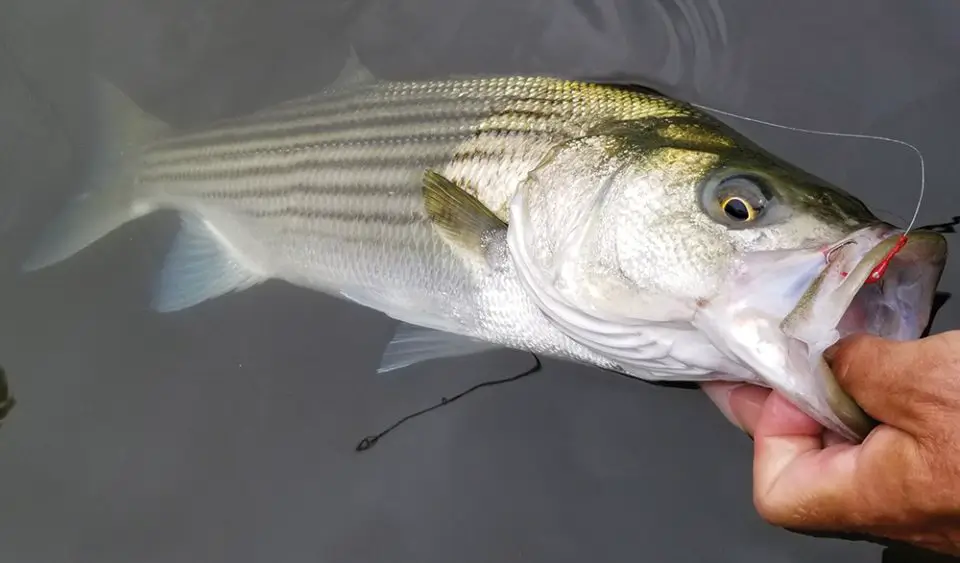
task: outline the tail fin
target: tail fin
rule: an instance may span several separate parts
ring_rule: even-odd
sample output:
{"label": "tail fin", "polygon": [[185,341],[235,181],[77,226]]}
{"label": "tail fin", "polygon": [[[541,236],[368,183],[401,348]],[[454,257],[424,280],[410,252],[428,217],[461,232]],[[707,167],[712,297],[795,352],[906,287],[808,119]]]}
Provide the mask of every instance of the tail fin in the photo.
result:
{"label": "tail fin", "polygon": [[32,253],[23,265],[25,271],[37,270],[68,258],[127,222],[153,211],[134,188],[135,157],[139,146],[164,134],[168,129],[167,125],[146,113],[114,86],[100,79],[94,79],[99,136],[96,153],[81,195],[67,206],[42,235]]}

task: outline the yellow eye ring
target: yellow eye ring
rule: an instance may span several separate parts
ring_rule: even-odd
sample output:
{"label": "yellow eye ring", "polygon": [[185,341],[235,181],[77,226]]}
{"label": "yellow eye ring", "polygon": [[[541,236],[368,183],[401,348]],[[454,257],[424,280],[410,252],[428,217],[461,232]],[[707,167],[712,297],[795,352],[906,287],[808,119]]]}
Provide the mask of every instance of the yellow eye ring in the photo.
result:
{"label": "yellow eye ring", "polygon": [[731,196],[722,202],[721,208],[726,216],[730,219],[737,222],[746,222],[753,221],[756,217],[758,212],[748,201],[741,197],[737,196]]}

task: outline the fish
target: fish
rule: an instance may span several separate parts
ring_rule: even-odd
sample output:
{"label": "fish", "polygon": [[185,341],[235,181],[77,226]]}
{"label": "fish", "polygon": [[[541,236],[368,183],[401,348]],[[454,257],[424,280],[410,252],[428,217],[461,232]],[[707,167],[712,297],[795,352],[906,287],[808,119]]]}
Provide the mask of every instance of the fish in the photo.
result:
{"label": "fish", "polygon": [[159,273],[150,304],[157,312],[172,313],[276,279],[375,310],[399,323],[377,369],[381,374],[435,359],[463,357],[497,349],[513,349],[620,373],[648,382],[744,382],[777,390],[819,423],[852,441],[862,440],[875,423],[837,383],[822,352],[844,335],[861,332],[899,339],[918,339],[928,324],[947,253],[946,238],[933,231],[906,231],[878,218],[859,198],[776,155],[697,106],[644,86],[546,76],[463,76],[403,81],[378,79],[352,54],[339,78],[322,91],[246,114],[179,131],[149,114],[108,80],[93,80],[98,102],[97,152],[75,198],[43,231],[23,267],[29,273],[65,261],[129,222],[162,210],[179,213],[180,225]]}

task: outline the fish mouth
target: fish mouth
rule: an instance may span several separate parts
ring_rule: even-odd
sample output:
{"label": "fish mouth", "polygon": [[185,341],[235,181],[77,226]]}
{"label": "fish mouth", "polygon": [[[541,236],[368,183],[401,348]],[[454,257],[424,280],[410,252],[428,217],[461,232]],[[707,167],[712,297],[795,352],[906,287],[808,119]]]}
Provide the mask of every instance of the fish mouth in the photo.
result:
{"label": "fish mouth", "polygon": [[936,291],[944,269],[947,255],[947,241],[941,234],[927,231],[913,231],[907,234],[888,225],[880,225],[861,230],[824,251],[826,264],[779,326],[789,339],[788,354],[805,358],[818,387],[817,397],[802,397],[826,419],[820,421],[850,440],[861,442],[877,423],[839,386],[822,353],[840,339],[857,334],[866,334],[899,341],[921,338],[931,319]]}
{"label": "fish mouth", "polygon": [[823,426],[853,442],[862,441],[877,423],[839,385],[822,353],[843,337],[863,333],[899,341],[920,338],[931,319],[936,290],[946,262],[947,244],[942,234],[926,231],[912,231],[906,235],[891,225],[879,224],[860,229],[834,244],[821,248],[750,252],[736,267],[726,289],[696,311],[693,323],[720,350],[745,371],[729,374],[729,378],[774,389]]}

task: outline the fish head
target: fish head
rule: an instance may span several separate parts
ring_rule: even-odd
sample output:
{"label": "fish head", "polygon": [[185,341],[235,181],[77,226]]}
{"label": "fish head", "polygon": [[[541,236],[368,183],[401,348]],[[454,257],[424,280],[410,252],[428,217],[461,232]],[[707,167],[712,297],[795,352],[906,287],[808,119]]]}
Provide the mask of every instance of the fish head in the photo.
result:
{"label": "fish head", "polygon": [[[849,195],[824,183],[804,183],[792,174],[790,180],[750,182],[747,191],[754,192],[759,185],[765,193],[756,206],[745,197],[731,210],[738,220],[763,222],[768,208],[775,217],[766,225],[728,229],[729,236],[739,244],[737,254],[719,292],[700,303],[692,323],[721,351],[755,373],[761,384],[773,388],[827,428],[854,442],[866,438],[875,423],[838,384],[822,353],[845,336],[862,333],[898,340],[919,339],[931,321],[936,290],[945,265],[948,244],[941,234],[921,230],[908,233],[858,208]],[[722,193],[714,204],[722,207],[730,196]]]}
{"label": "fish head", "polygon": [[664,119],[614,125],[559,145],[523,183],[511,205],[509,244],[516,264],[540,309],[570,337],[614,362],[622,371],[651,379],[744,381],[776,389],[819,423],[852,440],[862,439],[874,423],[836,382],[822,353],[846,334],[867,333],[900,340],[920,337],[930,320],[935,291],[945,264],[946,240],[938,233],[914,231],[902,241],[902,230],[877,218],[863,202],[834,185],[769,153],[714,119],[690,109]]}

